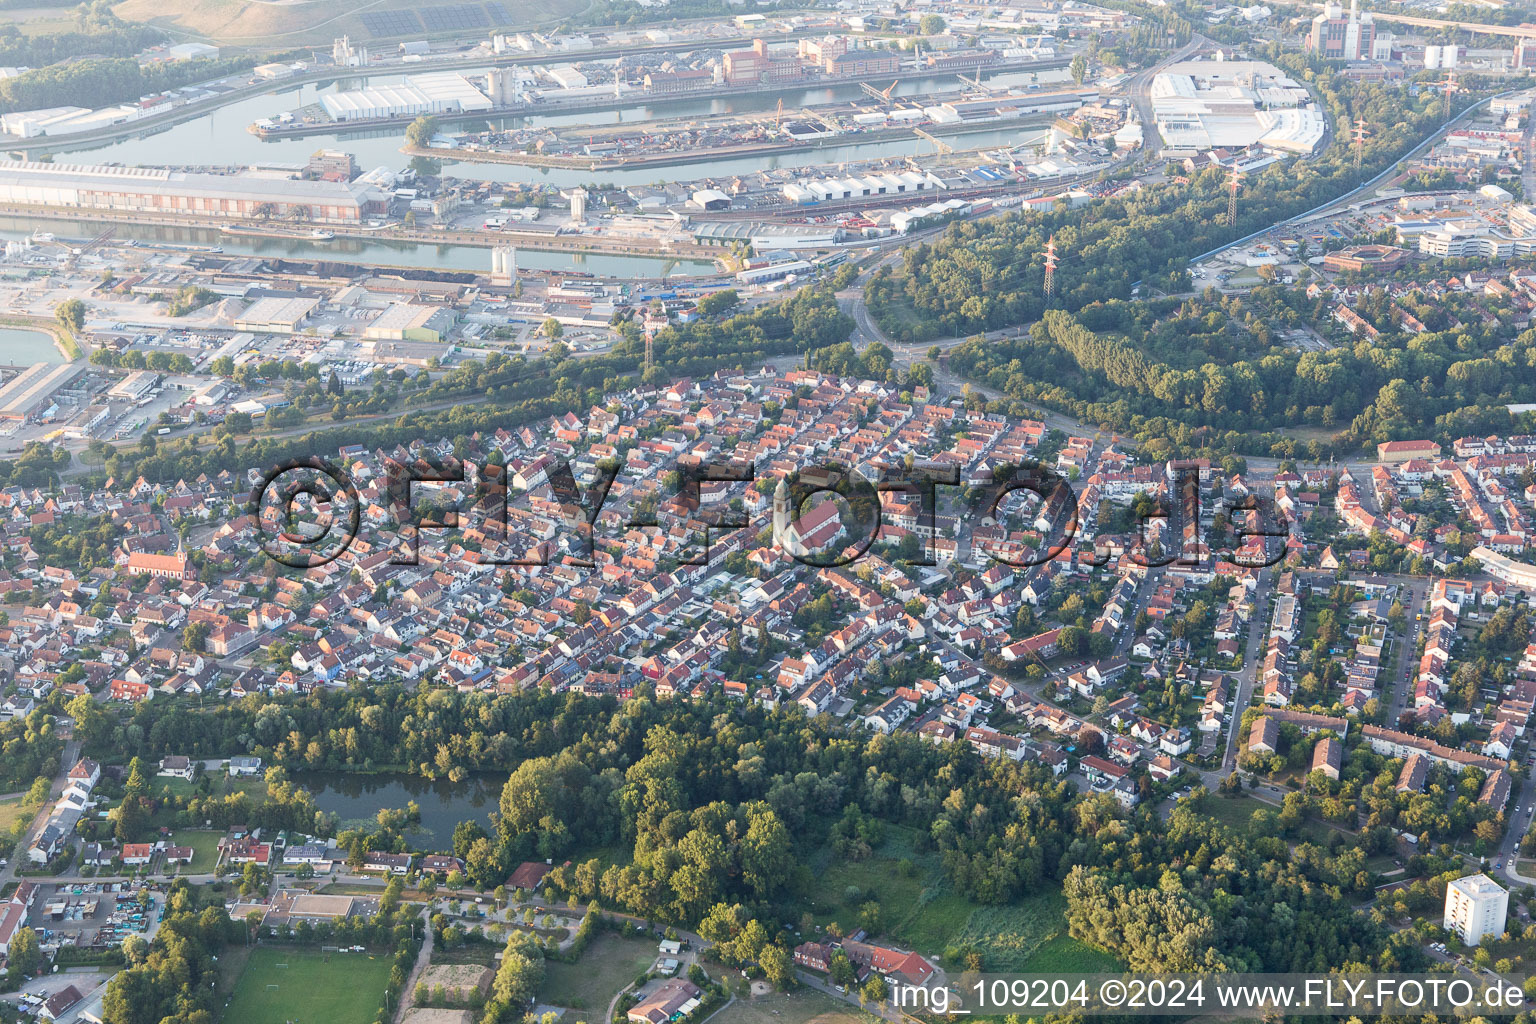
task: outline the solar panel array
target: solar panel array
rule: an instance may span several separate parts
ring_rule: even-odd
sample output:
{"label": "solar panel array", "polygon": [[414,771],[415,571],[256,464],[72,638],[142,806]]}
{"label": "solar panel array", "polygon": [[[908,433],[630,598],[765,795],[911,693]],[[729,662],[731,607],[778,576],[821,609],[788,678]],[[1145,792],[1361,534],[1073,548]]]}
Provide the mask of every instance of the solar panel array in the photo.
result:
{"label": "solar panel array", "polygon": [[489,20],[483,7],[479,4],[463,4],[459,5],[435,6],[421,9],[420,14],[423,22],[429,32],[446,32],[489,27]]}
{"label": "solar panel array", "polygon": [[504,24],[512,22],[508,6],[498,0],[485,3],[437,5],[414,10],[376,11],[362,13],[360,17],[366,30],[373,36],[400,36],[427,33],[453,32],[487,28],[493,21]]}
{"label": "solar panel array", "polygon": [[366,30],[373,36],[394,36],[420,34],[423,30],[422,23],[414,10],[400,10],[399,11],[365,12],[360,17]]}

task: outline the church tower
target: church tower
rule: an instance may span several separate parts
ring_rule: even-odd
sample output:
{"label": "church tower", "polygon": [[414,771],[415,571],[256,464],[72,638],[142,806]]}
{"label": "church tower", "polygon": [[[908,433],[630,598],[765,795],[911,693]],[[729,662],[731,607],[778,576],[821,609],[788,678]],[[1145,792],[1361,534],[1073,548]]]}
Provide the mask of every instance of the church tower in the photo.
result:
{"label": "church tower", "polygon": [[790,515],[788,493],[785,480],[781,477],[774,493],[773,502],[773,536],[775,545],[786,547],[789,540]]}

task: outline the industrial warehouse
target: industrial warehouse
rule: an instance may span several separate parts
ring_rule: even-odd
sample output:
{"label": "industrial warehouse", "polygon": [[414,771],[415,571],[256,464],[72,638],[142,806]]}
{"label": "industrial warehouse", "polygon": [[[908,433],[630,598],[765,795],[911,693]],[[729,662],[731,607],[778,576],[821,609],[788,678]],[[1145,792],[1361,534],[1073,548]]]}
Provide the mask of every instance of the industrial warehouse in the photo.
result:
{"label": "industrial warehouse", "polygon": [[1243,149],[1254,144],[1285,155],[1311,154],[1326,136],[1326,122],[1322,111],[1313,106],[1310,92],[1271,64],[1259,61],[1200,60],[1172,64],[1154,78],[1150,94],[1158,131],[1172,152],[1198,152],[1220,147]]}
{"label": "industrial warehouse", "polygon": [[0,421],[12,423],[26,423],[40,418],[52,407],[54,394],[81,376],[87,368],[81,364],[75,363],[56,365],[37,363],[25,369],[0,388]]}
{"label": "industrial warehouse", "polygon": [[366,215],[386,210],[387,196],[364,184],[329,181],[185,172],[149,168],[0,161],[0,204],[228,218],[257,219],[265,217],[303,219],[319,223],[358,223]]}
{"label": "industrial warehouse", "polygon": [[393,85],[383,84],[321,96],[321,101],[327,113],[337,121],[347,121],[431,114],[491,111],[495,105],[494,101],[461,74],[446,72],[411,76],[405,82]]}

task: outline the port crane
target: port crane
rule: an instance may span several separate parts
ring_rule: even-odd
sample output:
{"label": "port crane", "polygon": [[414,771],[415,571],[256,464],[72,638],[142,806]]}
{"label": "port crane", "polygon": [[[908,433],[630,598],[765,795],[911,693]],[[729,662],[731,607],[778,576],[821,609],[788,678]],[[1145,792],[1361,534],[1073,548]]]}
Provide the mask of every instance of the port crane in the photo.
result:
{"label": "port crane", "polygon": [[932,135],[928,132],[920,128],[913,128],[914,134],[920,138],[934,145],[940,155],[952,154],[955,147]]}
{"label": "port crane", "polygon": [[72,269],[84,255],[100,247],[115,235],[116,226],[109,226],[96,236],[79,247],[73,248],[65,266]]}
{"label": "port crane", "polygon": [[886,89],[880,90],[868,83],[860,83],[861,89],[869,96],[881,102],[888,108],[892,105],[892,97],[894,89],[899,85],[899,80],[893,82]]}
{"label": "port crane", "polygon": [[963,74],[957,73],[956,76],[961,82],[972,87],[979,92],[989,96],[997,91],[981,82],[979,73],[972,77],[968,77]]}

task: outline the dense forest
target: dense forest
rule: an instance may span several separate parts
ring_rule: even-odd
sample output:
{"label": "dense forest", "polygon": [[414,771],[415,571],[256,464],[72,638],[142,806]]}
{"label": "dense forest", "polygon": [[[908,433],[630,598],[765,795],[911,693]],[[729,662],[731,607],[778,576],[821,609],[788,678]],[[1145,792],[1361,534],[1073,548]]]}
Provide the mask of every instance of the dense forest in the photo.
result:
{"label": "dense forest", "polygon": [[[254,698],[203,713],[145,702],[123,723],[92,715],[79,726],[89,749],[218,756],[248,750],[288,768],[360,768],[396,765],[438,776],[460,769],[509,773],[494,821],[460,825],[453,842],[474,885],[493,887],[521,859],[571,860],[550,876],[561,893],[660,921],[687,925],[745,958],[761,954],[765,943],[788,941],[775,922],[797,920],[811,882],[807,862],[817,849],[854,862],[870,857],[888,826],[915,829],[920,849],[939,857],[953,889],[977,904],[1002,904],[1065,885],[1073,932],[1140,966],[1304,970],[1358,963],[1378,969],[1413,966],[1419,953],[1349,905],[1371,891],[1362,850],[1303,844],[1295,857],[1280,834],[1246,837],[1212,823],[1195,810],[1180,811],[1168,827],[1149,810],[1129,815],[1105,795],[1079,796],[1035,763],[985,762],[967,743],[936,746],[912,736],[843,735],[824,720],[719,702],[658,702],[643,696],[627,702],[537,691],[497,696],[443,690],[413,693],[388,687],[276,701]],[[592,851],[616,847],[629,854],[605,865]]]}
{"label": "dense forest", "polygon": [[7,21],[0,25],[0,64],[38,68],[64,60],[90,55],[109,57],[128,57],[167,38],[162,31],[148,26],[128,23],[116,17],[108,0],[92,0],[89,4],[79,4],[74,11],[75,26],[72,30],[49,33],[24,33],[17,22]]}
{"label": "dense forest", "polygon": [[[1209,293],[1203,300],[1095,303],[1075,314],[1051,309],[1022,336],[985,342],[969,341],[951,351],[950,364],[957,372],[1014,398],[1061,408],[1089,422],[1109,424],[1155,446],[1172,444],[1263,454],[1318,456],[1380,441],[1429,435],[1446,438],[1513,428],[1514,421],[1503,405],[1536,400],[1536,329],[1501,343],[1499,330],[1461,326],[1414,335],[1392,331],[1390,304],[1377,292],[1358,303],[1368,319],[1379,319],[1386,330],[1378,341],[1346,343],[1327,351],[1306,351],[1283,344],[1276,333],[1291,323],[1328,322],[1328,308],[1307,300],[1301,290],[1261,289],[1246,298]],[[1342,439],[1337,446],[1314,445],[1303,451],[1278,432],[1299,424],[1338,429]],[[1302,306],[1306,315],[1298,318],[1287,302]]]}
{"label": "dense forest", "polygon": [[36,69],[0,81],[0,113],[60,106],[98,107],[111,104],[136,101],[141,97],[247,70],[255,65],[251,57],[204,59],[141,65],[132,56],[83,59]]}
{"label": "dense forest", "polygon": [[1318,972],[1360,970],[1412,970],[1423,963],[1423,954],[1411,934],[1389,933],[1381,920],[1348,908],[1344,898],[1370,898],[1364,850],[1343,848],[1332,858],[1306,843],[1292,855],[1287,840],[1275,835],[1239,841],[1194,804],[1177,807],[1164,828],[1141,828],[1107,846],[1099,864],[1074,864],[1066,874],[1067,918],[1073,936],[1120,953],[1132,970],[1183,972],[1218,970],[1273,972]]}

